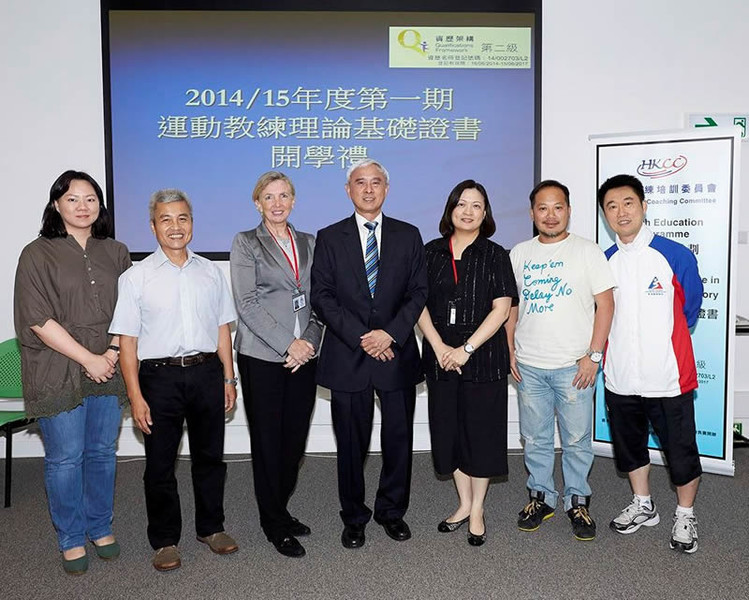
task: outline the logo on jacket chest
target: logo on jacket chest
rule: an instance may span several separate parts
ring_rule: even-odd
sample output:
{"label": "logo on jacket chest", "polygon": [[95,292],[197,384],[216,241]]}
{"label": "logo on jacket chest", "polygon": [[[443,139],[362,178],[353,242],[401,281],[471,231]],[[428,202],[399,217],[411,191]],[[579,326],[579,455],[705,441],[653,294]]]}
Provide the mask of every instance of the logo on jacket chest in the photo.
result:
{"label": "logo on jacket chest", "polygon": [[647,288],[646,293],[650,296],[663,296],[666,292],[663,286],[659,280],[657,276],[654,276],[651,281]]}

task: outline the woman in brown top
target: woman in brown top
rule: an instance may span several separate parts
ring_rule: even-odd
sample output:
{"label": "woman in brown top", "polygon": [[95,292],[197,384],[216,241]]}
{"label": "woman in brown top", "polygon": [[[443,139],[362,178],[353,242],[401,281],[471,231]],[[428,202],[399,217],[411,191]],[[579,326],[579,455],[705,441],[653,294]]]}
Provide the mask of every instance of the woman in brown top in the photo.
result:
{"label": "woman in brown top", "polygon": [[94,544],[97,555],[104,559],[116,558],[120,550],[111,530],[116,457],[115,452],[121,417],[121,406],[126,398],[123,382],[116,368],[119,350],[117,338],[109,339],[107,332],[116,301],[118,276],[131,265],[125,245],[111,239],[112,223],[104,204],[101,188],[91,176],[82,172],[66,171],[52,184],[49,200],[43,214],[40,237],[25,247],[21,254],[16,275],[14,299],[15,328],[21,347],[24,399],[27,416],[38,418],[45,449],[45,483],[51,517],[57,533],[65,571],[72,574],[84,573],[89,565],[84,545],[87,538]]}

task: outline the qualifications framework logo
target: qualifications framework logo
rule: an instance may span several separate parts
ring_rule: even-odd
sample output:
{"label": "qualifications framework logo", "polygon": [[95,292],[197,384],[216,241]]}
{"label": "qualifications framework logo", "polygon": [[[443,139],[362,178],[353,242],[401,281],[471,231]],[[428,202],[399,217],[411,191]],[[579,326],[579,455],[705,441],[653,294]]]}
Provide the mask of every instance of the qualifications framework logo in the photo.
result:
{"label": "qualifications framework logo", "polygon": [[409,28],[411,29],[403,29],[398,35],[397,39],[400,46],[406,49],[414,51],[422,55],[426,55],[426,52],[429,46],[427,42],[423,40],[420,32],[416,29]]}
{"label": "qualifications framework logo", "polygon": [[467,69],[531,69],[531,27],[494,27],[426,26],[405,24],[401,26],[389,26],[389,68]]}

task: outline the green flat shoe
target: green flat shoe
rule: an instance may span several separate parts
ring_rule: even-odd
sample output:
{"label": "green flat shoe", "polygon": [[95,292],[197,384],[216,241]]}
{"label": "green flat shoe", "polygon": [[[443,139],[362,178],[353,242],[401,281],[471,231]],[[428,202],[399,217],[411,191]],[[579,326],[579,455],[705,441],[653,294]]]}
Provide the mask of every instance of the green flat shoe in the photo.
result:
{"label": "green flat shoe", "polygon": [[87,571],[89,564],[89,560],[87,555],[71,560],[67,560],[63,558],[62,563],[63,568],[66,573],[72,575],[82,575]]}
{"label": "green flat shoe", "polygon": [[116,540],[110,544],[100,545],[93,544],[97,555],[100,559],[107,560],[112,560],[116,558],[120,555],[121,550],[120,546]]}

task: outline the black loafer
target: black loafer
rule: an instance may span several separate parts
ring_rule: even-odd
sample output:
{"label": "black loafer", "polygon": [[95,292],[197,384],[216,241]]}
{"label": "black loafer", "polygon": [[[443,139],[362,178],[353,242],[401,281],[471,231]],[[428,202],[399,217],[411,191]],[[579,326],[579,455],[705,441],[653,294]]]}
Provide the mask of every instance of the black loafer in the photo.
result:
{"label": "black loafer", "polygon": [[296,518],[292,517],[291,520],[292,521],[288,528],[289,534],[293,536],[307,536],[311,534],[311,530],[309,526],[301,522]]}
{"label": "black loafer", "polygon": [[392,539],[396,541],[405,541],[411,538],[411,532],[409,527],[403,519],[395,519],[395,520],[383,522],[381,523],[387,535]]}
{"label": "black loafer", "polygon": [[477,535],[472,533],[469,528],[468,541],[469,545],[474,546],[480,546],[484,544],[486,540],[486,534]]}
{"label": "black loafer", "polygon": [[346,525],[343,530],[341,537],[342,545],[346,548],[353,549],[362,547],[365,543],[365,525],[361,524],[355,524],[353,525]]}
{"label": "black loafer", "polygon": [[437,528],[439,532],[444,533],[448,533],[453,532],[460,528],[461,526],[469,521],[470,516],[468,516],[463,519],[459,521],[455,522],[451,522],[444,520],[439,523]]}
{"label": "black loafer", "polygon": [[285,556],[292,557],[303,557],[306,553],[304,548],[294,536],[289,535],[278,539],[272,542],[278,552]]}
{"label": "black loafer", "polygon": [[486,540],[486,527],[484,522],[484,533],[479,535],[472,533],[470,529],[470,525],[469,525],[467,542],[468,541],[469,545],[474,546],[480,546],[484,544]]}

